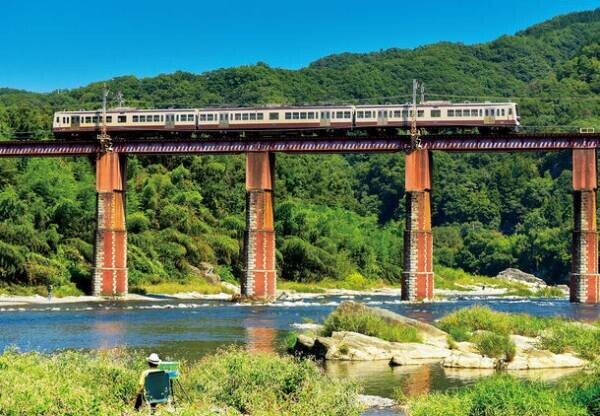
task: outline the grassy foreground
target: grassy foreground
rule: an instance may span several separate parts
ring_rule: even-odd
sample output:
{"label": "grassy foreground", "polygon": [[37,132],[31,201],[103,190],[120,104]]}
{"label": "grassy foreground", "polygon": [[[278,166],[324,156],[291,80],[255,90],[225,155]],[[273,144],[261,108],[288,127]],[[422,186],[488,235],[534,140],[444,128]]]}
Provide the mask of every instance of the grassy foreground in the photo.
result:
{"label": "grassy foreground", "polygon": [[[191,397],[191,403],[181,402],[174,413],[163,410],[155,414],[200,415],[238,415],[245,414],[271,416],[279,415],[290,416],[358,416],[361,410],[357,400],[358,387],[353,383],[331,379],[323,375],[313,362],[255,352],[249,353],[238,348],[228,348],[183,369],[181,381]],[[139,374],[146,367],[144,361],[126,352],[112,350],[108,352],[85,353],[66,352],[48,356],[37,353],[21,353],[6,350],[0,357],[0,415],[22,416],[37,415],[117,416],[137,413],[132,410]]]}
{"label": "grassy foreground", "polygon": [[421,396],[408,400],[407,404],[410,411],[410,416],[600,416],[600,372],[596,370],[588,377],[576,376],[563,381],[556,385],[540,382],[519,380],[505,374],[501,374],[481,381],[472,386],[450,393],[437,393]]}

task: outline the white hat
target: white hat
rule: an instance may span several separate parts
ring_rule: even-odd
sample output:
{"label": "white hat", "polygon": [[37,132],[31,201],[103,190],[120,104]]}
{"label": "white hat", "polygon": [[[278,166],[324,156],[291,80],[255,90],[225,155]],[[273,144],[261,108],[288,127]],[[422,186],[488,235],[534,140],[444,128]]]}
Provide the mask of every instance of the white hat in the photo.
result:
{"label": "white hat", "polygon": [[155,353],[151,353],[146,359],[148,363],[158,365],[161,361],[159,356]]}

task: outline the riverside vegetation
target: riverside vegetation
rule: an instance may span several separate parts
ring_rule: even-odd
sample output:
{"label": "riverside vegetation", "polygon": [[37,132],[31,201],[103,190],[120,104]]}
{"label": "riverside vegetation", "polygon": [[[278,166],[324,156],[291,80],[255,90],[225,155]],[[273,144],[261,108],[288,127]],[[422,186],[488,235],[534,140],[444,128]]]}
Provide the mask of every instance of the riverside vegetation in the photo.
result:
{"label": "riverside vegetation", "polygon": [[[331,379],[323,375],[313,362],[255,352],[249,353],[237,348],[229,348],[209,356],[192,365],[183,366],[181,381],[192,401],[181,398],[174,413],[163,408],[155,414],[195,415],[239,415],[246,414],[271,416],[358,416],[362,412],[358,400],[358,386],[350,382]],[[9,350],[0,355],[0,415],[22,416],[37,415],[119,416],[138,413],[133,411],[133,400],[137,392],[137,382],[141,371],[147,367],[140,359],[142,355],[118,350],[91,353],[65,352],[48,356],[37,353],[19,353]]]}
{"label": "riverside vegetation", "polygon": [[[120,77],[107,82],[111,91],[123,91],[128,106],[147,107],[320,103],[324,102],[377,103],[408,101],[413,77],[425,82],[431,99],[449,98],[470,101],[511,98],[519,104],[523,124],[541,126],[567,125],[600,128],[600,9],[558,17],[509,36],[474,46],[443,42],[410,50],[394,49],[366,54],[344,54],[325,57],[298,71],[276,69],[262,63],[197,75],[181,72],[150,78]],[[552,283],[564,282],[568,272],[572,210],[570,156],[568,152],[545,154],[434,154],[433,226],[436,266],[492,276],[510,265],[535,274]],[[367,281],[366,285],[397,283],[401,272],[404,219],[404,154],[378,155],[277,155],[276,174],[277,263],[282,279],[305,284]],[[222,278],[234,280],[241,274],[245,200],[243,156],[129,158],[127,208],[130,285],[134,290],[164,283],[185,285],[199,278],[196,268],[201,261],[214,264]],[[43,293],[45,285],[54,284],[56,295],[90,291],[95,216],[94,169],[89,159],[0,159],[0,279],[2,292]],[[98,109],[102,86],[100,82],[85,87],[42,94],[0,88],[0,139],[15,138],[23,132],[36,139],[47,138],[54,109]]]}

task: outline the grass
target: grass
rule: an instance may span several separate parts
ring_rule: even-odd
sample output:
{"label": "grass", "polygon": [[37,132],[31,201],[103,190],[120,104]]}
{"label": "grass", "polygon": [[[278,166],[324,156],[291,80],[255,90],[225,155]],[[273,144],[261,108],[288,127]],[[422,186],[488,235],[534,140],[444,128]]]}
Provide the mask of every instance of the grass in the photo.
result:
{"label": "grass", "polygon": [[[48,297],[48,290],[46,286],[25,286],[2,283],[0,286],[0,295],[15,296],[38,296]],[[81,296],[85,294],[72,283],[53,287],[52,293],[53,297],[59,298],[69,296]]]}
{"label": "grass", "polygon": [[187,282],[162,282],[154,284],[142,285],[136,290],[142,289],[142,293],[151,294],[168,294],[187,293],[194,292],[202,294],[208,294],[231,293],[219,284],[211,284],[202,279],[195,279]]}
{"label": "grass", "polygon": [[505,374],[500,374],[478,382],[473,386],[450,393],[439,393],[421,396],[410,400],[408,404],[411,416],[596,416],[600,415],[600,407],[596,407],[600,398],[600,378],[597,373],[589,378],[583,377],[562,383],[558,386],[536,381],[528,381],[518,380]]}
{"label": "grass", "polygon": [[[435,284],[436,288],[441,289],[464,291],[469,291],[475,288],[480,288],[484,287],[489,288],[506,289],[507,291],[503,296],[543,297],[544,292],[539,292],[539,296],[524,284],[499,278],[472,274],[459,269],[450,268],[443,266],[435,266]],[[553,296],[557,293],[562,297],[562,292],[557,289],[558,292],[552,291]]]}
{"label": "grass", "polygon": [[416,328],[411,326],[389,321],[381,317],[371,310],[363,305],[351,302],[344,302],[326,318],[322,332],[322,336],[331,336],[332,332],[344,331],[348,331],[376,337],[387,341],[398,342],[421,342],[422,340]]}
{"label": "grass", "polygon": [[[245,414],[269,416],[281,415],[286,416],[359,416],[360,410],[357,400],[358,387],[351,382],[331,379],[324,375],[312,361],[300,361],[293,358],[255,352],[251,354],[238,348],[229,348],[206,357],[194,365],[183,367],[181,379],[192,401],[181,401],[173,414],[161,408],[155,415],[240,415]],[[49,356],[36,353],[21,353],[6,350],[0,357],[0,414],[14,416],[41,415],[116,416],[134,414],[132,407],[136,392],[139,374],[146,367],[142,359],[120,350],[105,352],[84,353],[76,352],[64,352]]]}
{"label": "grass", "polygon": [[435,285],[437,289],[443,289],[461,291],[469,291],[475,288],[480,288],[484,287],[489,288],[506,289],[506,293],[501,296],[537,297],[558,298],[565,297],[564,293],[558,288],[549,286],[541,288],[535,291],[525,284],[504,279],[479,275],[471,274],[460,269],[449,268],[444,266],[435,266]]}
{"label": "grass", "polygon": [[[496,352],[504,343],[506,338],[512,334],[540,338],[538,348],[547,349],[555,353],[574,352],[587,359],[592,360],[600,356],[600,330],[596,329],[591,325],[582,324],[556,317],[547,318],[535,317],[525,314],[511,314],[494,311],[487,307],[481,306],[475,306],[467,308],[460,309],[440,319],[437,324],[439,328],[449,333],[455,341],[479,341],[482,345],[481,349]],[[480,330],[496,335],[496,337],[489,336],[483,340],[477,338]],[[507,348],[505,352],[511,352]]]}
{"label": "grass", "polygon": [[279,290],[290,290],[302,293],[324,293],[329,289],[340,289],[361,291],[394,286],[390,284],[386,284],[383,280],[371,280],[366,278],[359,273],[355,272],[351,273],[342,280],[336,280],[327,278],[320,281],[312,282],[299,282],[279,280],[277,284]]}

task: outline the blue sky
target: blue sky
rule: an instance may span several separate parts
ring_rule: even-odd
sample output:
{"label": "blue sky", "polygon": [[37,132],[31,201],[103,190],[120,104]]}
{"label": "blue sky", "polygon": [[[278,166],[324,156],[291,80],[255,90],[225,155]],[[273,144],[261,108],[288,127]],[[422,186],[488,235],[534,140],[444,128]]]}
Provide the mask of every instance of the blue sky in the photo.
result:
{"label": "blue sky", "polygon": [[393,47],[410,48],[443,40],[458,41],[470,44],[491,40],[503,34],[512,34],[521,29],[560,14],[599,7],[600,0],[473,0],[365,1],[303,0],[291,2],[268,0],[243,1],[231,0],[206,1],[198,0],[119,0],[90,1],[82,0],[44,1],[37,0],[2,0],[0,4],[0,86],[38,91],[77,87],[95,81],[131,74],[141,77],[182,70],[199,73],[209,70],[264,61],[273,67],[300,68],[321,57],[340,52],[366,52]]}

